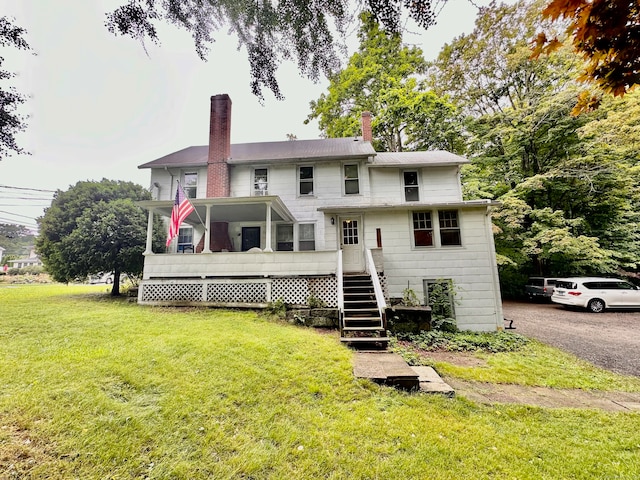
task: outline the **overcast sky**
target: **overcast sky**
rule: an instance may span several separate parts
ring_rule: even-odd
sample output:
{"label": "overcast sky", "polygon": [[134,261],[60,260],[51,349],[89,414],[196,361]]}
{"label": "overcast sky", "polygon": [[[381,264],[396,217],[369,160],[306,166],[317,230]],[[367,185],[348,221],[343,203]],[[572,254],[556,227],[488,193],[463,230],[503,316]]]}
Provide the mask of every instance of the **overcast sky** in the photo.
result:
{"label": "overcast sky", "polygon": [[[285,101],[277,101],[268,90],[263,105],[250,92],[248,67],[245,50],[237,51],[235,39],[219,33],[206,63],[197,58],[190,35],[167,26],[160,29],[161,45],[148,44],[146,49],[132,39],[114,36],[104,28],[105,13],[127,2],[123,0],[0,0],[0,14],[14,17],[28,32],[26,38],[36,55],[23,52],[2,51],[6,68],[19,74],[12,82],[22,93],[31,96],[23,111],[30,116],[27,132],[20,135],[18,143],[32,155],[11,157],[0,160],[0,223],[18,223],[32,226],[48,204],[43,193],[7,187],[50,190],[66,190],[78,181],[108,179],[132,181],[148,187],[150,171],[137,169],[138,165],[192,145],[205,145],[208,140],[209,98],[215,94],[228,93],[232,100],[232,143],[285,140],[288,133],[300,139],[319,138],[317,124],[302,124],[309,112],[309,103],[326,90],[327,81],[315,84],[299,75],[293,64],[282,64],[278,76]],[[473,29],[477,10],[469,0],[449,0],[439,16],[438,24],[422,34],[405,37],[405,41],[420,45],[427,59],[434,58],[446,42]],[[487,5],[487,0],[474,0],[474,4]]]}

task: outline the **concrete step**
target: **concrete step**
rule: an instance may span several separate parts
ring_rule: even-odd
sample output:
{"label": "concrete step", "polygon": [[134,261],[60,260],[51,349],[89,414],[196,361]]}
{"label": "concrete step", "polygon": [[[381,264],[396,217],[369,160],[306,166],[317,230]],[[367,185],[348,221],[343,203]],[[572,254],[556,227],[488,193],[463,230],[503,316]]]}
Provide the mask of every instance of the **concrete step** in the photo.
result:
{"label": "concrete step", "polygon": [[355,355],[354,364],[354,375],[359,378],[367,378],[379,384],[388,385],[407,390],[416,390],[420,387],[419,376],[398,354],[387,352],[359,352]]}
{"label": "concrete step", "polygon": [[342,321],[346,324],[349,322],[360,322],[358,323],[366,322],[370,323],[374,322],[381,323],[381,321],[380,316],[348,316],[350,317],[345,316]]}
{"label": "concrete step", "polygon": [[444,381],[432,367],[424,366],[411,366],[410,368],[416,373],[418,374],[420,392],[429,393],[441,394],[445,396],[451,397],[455,396],[455,392],[453,388]]}
{"label": "concrete step", "polygon": [[380,331],[384,332],[385,330],[379,325],[377,326],[354,326],[350,327],[346,326],[341,330],[346,331],[367,331],[365,332],[374,331]]}

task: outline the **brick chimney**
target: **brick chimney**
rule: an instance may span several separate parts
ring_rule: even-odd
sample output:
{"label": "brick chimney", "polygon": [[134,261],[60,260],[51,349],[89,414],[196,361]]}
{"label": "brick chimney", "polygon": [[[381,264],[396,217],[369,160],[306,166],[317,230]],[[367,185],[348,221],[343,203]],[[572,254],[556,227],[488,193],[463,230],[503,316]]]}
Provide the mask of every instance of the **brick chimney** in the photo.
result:
{"label": "brick chimney", "polygon": [[362,140],[372,142],[372,134],[371,117],[371,113],[365,110],[362,114],[361,124],[362,130]]}
{"label": "brick chimney", "polygon": [[227,161],[230,156],[231,103],[230,97],[226,94],[211,96],[210,128],[208,161],[207,170],[207,198],[213,198],[228,197],[230,194],[229,173]]}

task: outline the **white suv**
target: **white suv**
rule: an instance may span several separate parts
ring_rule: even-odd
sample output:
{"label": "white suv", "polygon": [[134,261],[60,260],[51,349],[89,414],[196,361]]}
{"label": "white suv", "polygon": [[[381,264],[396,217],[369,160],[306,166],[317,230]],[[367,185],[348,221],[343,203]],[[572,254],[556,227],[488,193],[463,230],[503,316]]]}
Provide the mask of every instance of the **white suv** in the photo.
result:
{"label": "white suv", "polygon": [[552,302],[566,306],[581,307],[586,308],[592,312],[599,313],[608,308],[640,308],[640,289],[627,281],[613,278],[594,278],[573,278],[557,279],[553,294],[551,298]]}

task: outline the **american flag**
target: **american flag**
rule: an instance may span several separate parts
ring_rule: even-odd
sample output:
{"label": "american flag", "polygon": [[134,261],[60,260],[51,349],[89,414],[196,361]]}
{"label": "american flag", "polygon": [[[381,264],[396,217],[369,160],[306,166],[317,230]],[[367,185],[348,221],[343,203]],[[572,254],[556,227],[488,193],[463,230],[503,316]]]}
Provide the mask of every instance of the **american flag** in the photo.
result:
{"label": "american flag", "polygon": [[186,217],[188,217],[190,213],[194,211],[194,207],[188,199],[181,186],[180,183],[178,183],[174,205],[172,211],[166,245],[168,247],[173,239],[178,235],[180,226]]}

